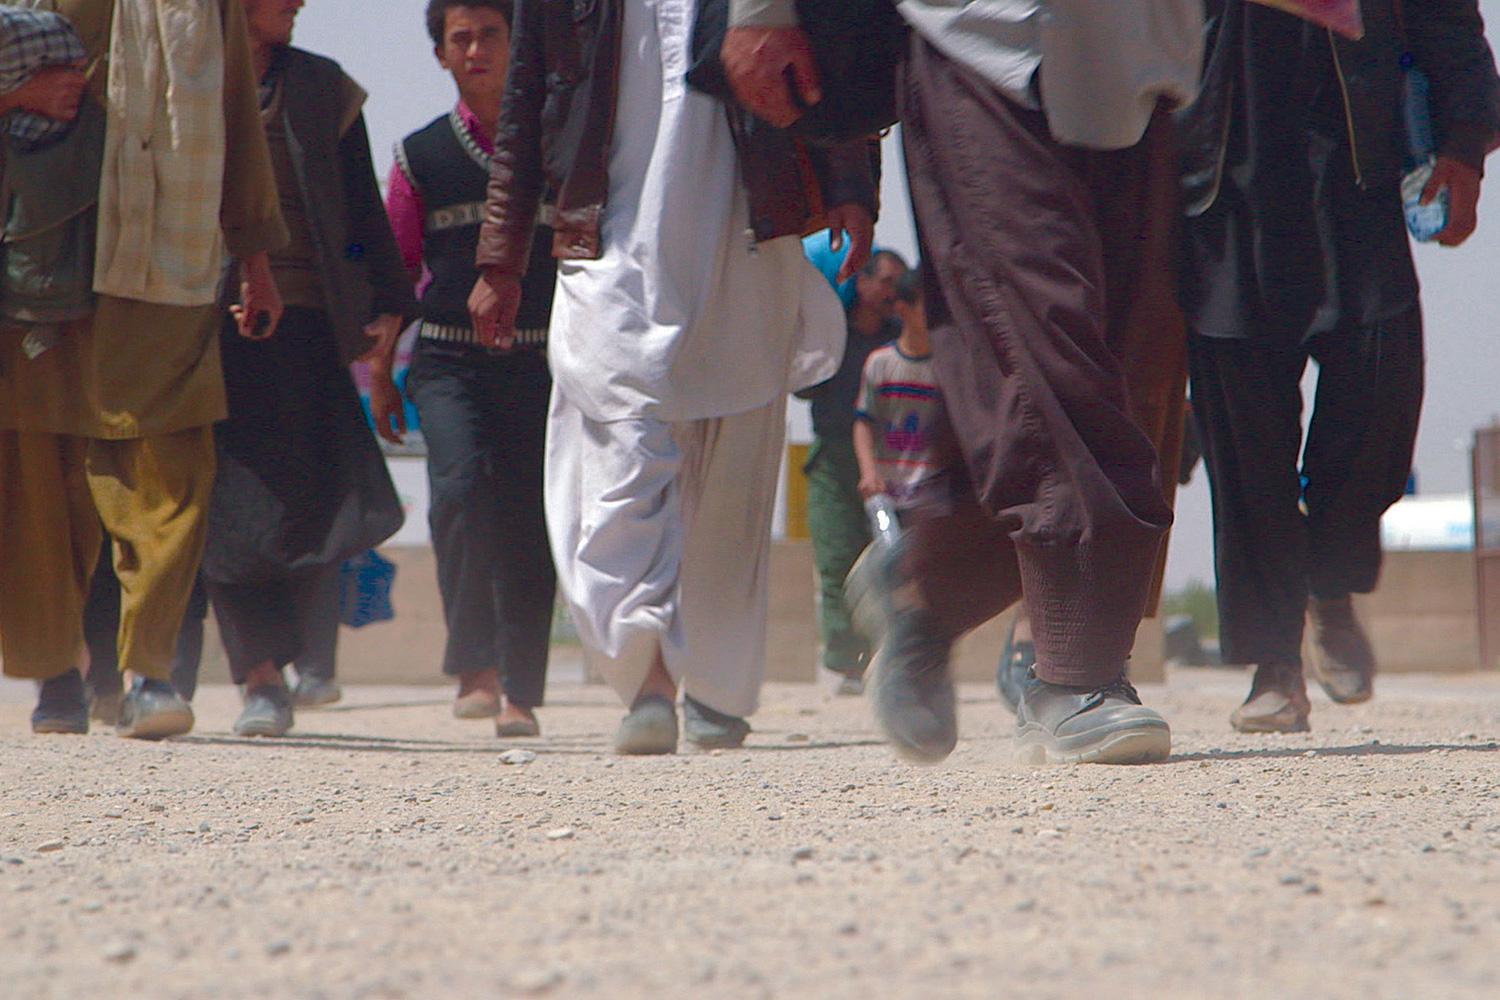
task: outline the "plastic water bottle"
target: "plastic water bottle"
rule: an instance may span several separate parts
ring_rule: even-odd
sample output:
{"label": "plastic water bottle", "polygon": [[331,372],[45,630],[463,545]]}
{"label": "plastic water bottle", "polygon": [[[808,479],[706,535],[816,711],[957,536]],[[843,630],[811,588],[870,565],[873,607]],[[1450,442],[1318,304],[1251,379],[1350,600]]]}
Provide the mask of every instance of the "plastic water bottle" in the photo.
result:
{"label": "plastic water bottle", "polygon": [[1429,204],[1421,204],[1421,197],[1431,177],[1436,161],[1436,154],[1430,107],[1430,83],[1424,72],[1414,65],[1413,57],[1408,53],[1401,58],[1404,71],[1403,90],[1403,115],[1407,138],[1407,158],[1400,186],[1406,223],[1409,231],[1419,242],[1430,242],[1447,226],[1449,215],[1449,192],[1445,186]]}
{"label": "plastic water bottle", "polygon": [[876,544],[887,550],[895,546],[903,534],[896,506],[890,496],[882,493],[871,497],[865,501],[865,507],[874,538]]}

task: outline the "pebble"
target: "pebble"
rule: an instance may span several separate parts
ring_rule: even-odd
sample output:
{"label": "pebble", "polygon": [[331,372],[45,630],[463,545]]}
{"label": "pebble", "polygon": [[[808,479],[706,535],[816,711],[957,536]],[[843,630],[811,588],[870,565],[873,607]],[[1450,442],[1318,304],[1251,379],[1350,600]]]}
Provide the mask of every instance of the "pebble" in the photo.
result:
{"label": "pebble", "polygon": [[547,832],[546,836],[548,840],[555,841],[573,839],[575,832],[572,827],[559,827]]}
{"label": "pebble", "polygon": [[510,978],[508,985],[511,992],[526,996],[538,996],[551,992],[564,982],[565,976],[560,970],[552,969],[519,974]]}
{"label": "pebble", "polygon": [[858,934],[858,925],[851,921],[840,925],[838,929],[838,933],[845,936],[852,936]]}
{"label": "pebble", "polygon": [[1281,885],[1288,886],[1293,886],[1302,884],[1304,880],[1302,875],[1291,873],[1282,876],[1279,881]]}
{"label": "pebble", "polygon": [[285,955],[291,951],[291,941],[284,939],[276,939],[269,942],[266,946],[266,954],[273,957]]}
{"label": "pebble", "polygon": [[48,853],[63,850],[65,846],[65,842],[59,839],[54,839],[42,843],[36,846],[36,851],[40,853]]}
{"label": "pebble", "polygon": [[117,941],[106,945],[103,951],[104,958],[108,961],[118,963],[124,963],[133,960],[137,954],[135,946],[127,942]]}
{"label": "pebble", "polygon": [[814,847],[806,846],[795,848],[792,854],[792,858],[793,862],[810,860],[814,857],[815,853]]}
{"label": "pebble", "polygon": [[103,817],[109,819],[118,819],[123,818],[123,812],[113,808],[112,810],[108,810],[103,813]]}
{"label": "pebble", "polygon": [[88,913],[96,913],[103,910],[103,904],[97,901],[89,901],[82,904],[81,911]]}
{"label": "pebble", "polygon": [[522,749],[511,749],[500,754],[499,758],[502,763],[508,765],[528,765],[537,759],[537,754],[533,751]]}
{"label": "pebble", "polygon": [[1063,835],[1061,831],[1054,829],[1043,829],[1038,831],[1035,835],[1037,839],[1060,839]]}
{"label": "pebble", "polygon": [[810,742],[810,735],[803,733],[790,733],[785,738],[786,742],[791,743],[803,743]]}

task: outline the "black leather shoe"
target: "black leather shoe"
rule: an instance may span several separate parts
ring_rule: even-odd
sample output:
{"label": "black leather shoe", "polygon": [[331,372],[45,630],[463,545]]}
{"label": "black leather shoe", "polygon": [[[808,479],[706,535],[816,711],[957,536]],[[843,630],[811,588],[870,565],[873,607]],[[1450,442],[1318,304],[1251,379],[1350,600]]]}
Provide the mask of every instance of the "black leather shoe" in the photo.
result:
{"label": "black leather shoe", "polygon": [[1024,684],[1036,662],[1035,646],[1032,641],[1015,641],[1015,624],[1013,621],[1001,654],[996,677],[997,689],[1001,700],[1014,714],[1017,710]]}
{"label": "black leather shoe", "polygon": [[720,712],[685,694],[683,701],[683,737],[700,749],[730,749],[742,746],[751,729],[749,723],[743,718]]}
{"label": "black leather shoe", "polygon": [[30,720],[33,733],[47,734],[85,735],[89,729],[89,711],[82,676],[76,669],[40,683],[38,700]]}
{"label": "black leather shoe", "polygon": [[191,708],[167,680],[137,679],[122,701],[117,729],[118,734],[127,738],[160,739],[190,732],[194,723],[194,716]]}
{"label": "black leather shoe", "polygon": [[268,684],[254,688],[246,693],[242,712],[234,724],[233,730],[236,735],[246,737],[279,737],[284,735],[292,728],[294,721],[292,692],[284,686]]}
{"label": "black leather shoe", "polygon": [[1309,614],[1313,624],[1315,653],[1310,662],[1314,678],[1332,701],[1343,704],[1354,704],[1368,701],[1373,695],[1373,678],[1376,671],[1375,655],[1368,638],[1354,611],[1351,597],[1330,599],[1312,599],[1309,603]]}
{"label": "black leather shoe", "polygon": [[1170,727],[1159,713],[1143,706],[1135,690],[1122,673],[1117,680],[1096,688],[1078,688],[1049,684],[1036,677],[1033,670],[1024,684],[1017,712],[1019,754],[1023,760],[1033,764],[1058,763],[1140,764],[1165,760],[1171,751]]}

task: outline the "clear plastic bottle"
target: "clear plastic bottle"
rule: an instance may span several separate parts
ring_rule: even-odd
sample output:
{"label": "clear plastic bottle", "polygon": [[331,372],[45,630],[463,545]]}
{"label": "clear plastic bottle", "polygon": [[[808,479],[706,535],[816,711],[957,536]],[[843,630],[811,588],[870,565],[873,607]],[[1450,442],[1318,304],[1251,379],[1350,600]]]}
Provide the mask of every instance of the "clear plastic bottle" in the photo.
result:
{"label": "clear plastic bottle", "polygon": [[1403,78],[1403,116],[1407,139],[1407,157],[1401,182],[1401,192],[1406,223],[1409,231],[1417,241],[1430,242],[1447,226],[1449,215],[1449,193],[1445,186],[1429,204],[1421,204],[1421,197],[1431,177],[1436,161],[1436,154],[1430,107],[1430,82],[1423,71],[1415,66],[1412,56],[1408,53],[1402,56]]}

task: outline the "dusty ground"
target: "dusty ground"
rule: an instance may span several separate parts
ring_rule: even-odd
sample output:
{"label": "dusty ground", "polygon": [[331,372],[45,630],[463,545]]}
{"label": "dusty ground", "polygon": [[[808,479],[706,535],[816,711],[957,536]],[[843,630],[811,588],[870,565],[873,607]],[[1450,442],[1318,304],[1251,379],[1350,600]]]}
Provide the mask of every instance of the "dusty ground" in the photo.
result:
{"label": "dusty ground", "polygon": [[1181,672],[1146,696],[1173,720],[1178,753],[1168,764],[1147,768],[1026,769],[1012,762],[1007,716],[983,686],[965,690],[963,743],[947,765],[931,770],[899,764],[874,740],[862,700],[830,701],[812,687],[773,687],[745,751],[649,760],[615,760],[604,751],[619,713],[604,688],[556,685],[533,763],[505,765],[487,724],[452,721],[442,689],[359,688],[334,710],[304,715],[293,739],[253,743],[227,736],[236,701],[227,687],[202,692],[197,733],[159,746],[97,736],[33,738],[25,729],[30,687],[0,685],[0,995],[12,998],[94,996],[354,997],[581,996],[848,997],[951,996],[1495,998],[1500,974],[1500,678],[1390,678],[1373,705],[1340,709],[1318,699],[1311,737],[1239,738],[1224,723],[1245,682],[1234,674]]}

